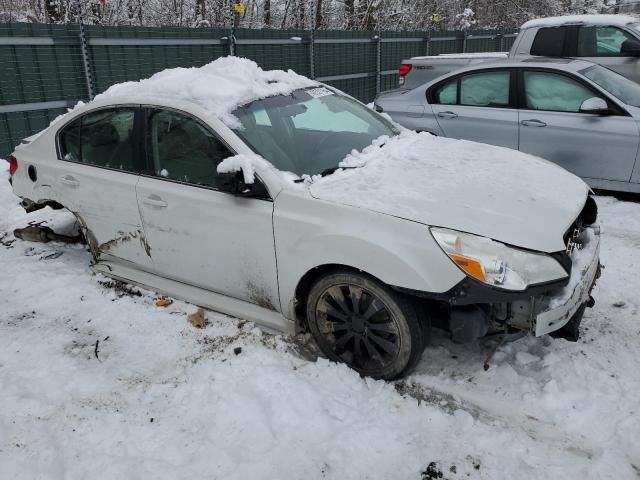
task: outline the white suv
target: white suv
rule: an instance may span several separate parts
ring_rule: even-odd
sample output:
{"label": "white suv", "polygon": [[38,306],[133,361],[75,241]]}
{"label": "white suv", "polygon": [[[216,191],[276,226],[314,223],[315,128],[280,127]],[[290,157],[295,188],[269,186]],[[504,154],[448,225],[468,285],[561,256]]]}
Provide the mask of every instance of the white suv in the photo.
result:
{"label": "white suv", "polygon": [[490,330],[526,330],[538,335],[569,328],[574,334],[598,271],[599,231],[596,222],[596,206],[584,181],[552,164],[511,150],[405,131],[352,98],[290,72],[265,72],[248,60],[224,58],[198,69],[166,70],[146,80],[114,86],[93,102],[76,108],[18,147],[10,158],[13,189],[29,211],[46,205],[68,208],[79,221],[93,257],[93,269],[108,276],[144,286],[281,331],[310,330],[322,351],[332,360],[344,362],[365,375],[389,379],[407,374],[416,364],[428,339],[430,322],[449,328],[455,340],[471,341]]}

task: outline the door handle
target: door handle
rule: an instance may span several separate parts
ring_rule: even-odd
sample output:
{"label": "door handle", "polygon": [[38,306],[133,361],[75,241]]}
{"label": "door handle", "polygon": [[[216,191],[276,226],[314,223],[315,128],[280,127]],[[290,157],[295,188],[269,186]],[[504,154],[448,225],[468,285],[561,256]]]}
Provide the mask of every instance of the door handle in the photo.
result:
{"label": "door handle", "polygon": [[546,123],[536,119],[528,119],[530,120],[525,120],[521,121],[521,124],[525,126],[534,127],[544,127],[548,125]]}
{"label": "door handle", "polygon": [[159,196],[155,195],[151,195],[147,196],[144,196],[142,201],[147,205],[163,208],[168,206],[167,202],[161,199]]}
{"label": "door handle", "polygon": [[456,113],[449,111],[438,112],[437,116],[443,118],[447,118],[451,119],[459,117],[458,116]]}
{"label": "door handle", "polygon": [[68,174],[59,177],[59,180],[58,178],[59,183],[73,187],[78,187],[80,184],[80,182],[72,176]]}

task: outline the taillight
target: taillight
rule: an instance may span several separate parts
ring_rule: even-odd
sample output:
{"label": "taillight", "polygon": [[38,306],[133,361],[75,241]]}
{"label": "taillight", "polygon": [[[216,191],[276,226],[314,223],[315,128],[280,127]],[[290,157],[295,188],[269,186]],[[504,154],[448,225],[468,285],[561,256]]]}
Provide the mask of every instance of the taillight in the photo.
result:
{"label": "taillight", "polygon": [[10,176],[14,175],[18,168],[18,163],[16,157],[12,155],[11,154],[8,158],[9,164],[9,172]]}
{"label": "taillight", "polygon": [[398,75],[401,77],[403,77],[407,75],[412,69],[412,64],[401,64],[399,67]]}

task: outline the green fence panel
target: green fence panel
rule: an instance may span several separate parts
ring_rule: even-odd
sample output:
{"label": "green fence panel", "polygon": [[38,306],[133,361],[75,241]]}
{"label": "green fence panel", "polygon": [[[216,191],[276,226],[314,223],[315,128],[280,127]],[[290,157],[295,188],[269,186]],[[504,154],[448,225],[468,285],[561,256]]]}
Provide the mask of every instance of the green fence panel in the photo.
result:
{"label": "green fence panel", "polygon": [[67,111],[65,107],[56,109],[48,109],[24,112],[16,112],[0,114],[0,156],[3,158],[9,155],[20,142],[20,140],[33,134],[47,127],[53,119]]}
{"label": "green fence panel", "polygon": [[[145,78],[167,68],[202,66],[228,53],[228,30],[218,29],[194,29],[174,27],[151,28],[86,26],[92,71],[96,93],[100,93],[113,84]],[[193,39],[218,40],[221,44],[169,44],[172,39],[186,40]],[[126,44],[127,40],[168,40],[168,45],[136,43]],[[122,44],[96,45],[91,41],[103,39],[120,40]]]}
{"label": "green fence panel", "polygon": [[[376,90],[377,42],[374,38],[378,34],[374,32],[328,31],[317,31],[315,35],[316,42],[314,46],[315,56],[315,74],[316,78],[340,89],[362,101],[370,101],[375,96]],[[332,77],[341,77],[350,76],[351,78],[332,79]]]}
{"label": "green fence panel", "polygon": [[78,25],[0,24],[0,38],[24,39],[35,38],[50,39],[51,44],[23,45],[0,45],[0,63],[2,70],[0,77],[0,105],[4,105],[72,99],[87,98],[86,82],[82,68],[82,61]]}
{"label": "green fence panel", "polygon": [[300,75],[311,76],[310,31],[300,30],[243,29],[236,29],[235,35],[236,39],[235,55],[253,60],[264,69],[291,69]]}

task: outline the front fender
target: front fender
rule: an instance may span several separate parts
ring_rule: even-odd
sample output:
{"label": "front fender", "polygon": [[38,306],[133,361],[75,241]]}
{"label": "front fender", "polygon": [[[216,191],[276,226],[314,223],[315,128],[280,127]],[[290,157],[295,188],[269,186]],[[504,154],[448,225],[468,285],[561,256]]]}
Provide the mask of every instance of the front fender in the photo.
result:
{"label": "front fender", "polygon": [[340,264],[364,271],[389,285],[425,292],[440,293],[447,291],[464,278],[464,274],[451,262],[436,244],[425,225],[407,220],[362,209],[283,192],[276,200],[274,212],[274,228],[280,297],[282,312],[290,319],[295,319],[294,306],[296,287],[305,274],[314,268],[330,264]]}

